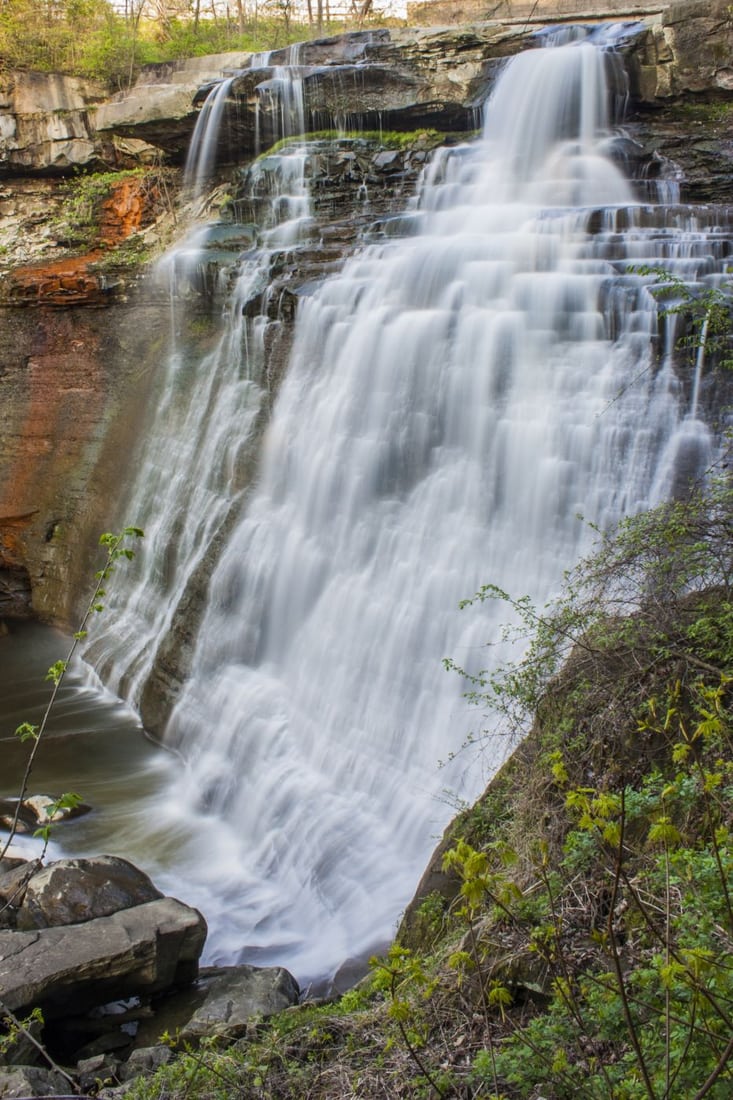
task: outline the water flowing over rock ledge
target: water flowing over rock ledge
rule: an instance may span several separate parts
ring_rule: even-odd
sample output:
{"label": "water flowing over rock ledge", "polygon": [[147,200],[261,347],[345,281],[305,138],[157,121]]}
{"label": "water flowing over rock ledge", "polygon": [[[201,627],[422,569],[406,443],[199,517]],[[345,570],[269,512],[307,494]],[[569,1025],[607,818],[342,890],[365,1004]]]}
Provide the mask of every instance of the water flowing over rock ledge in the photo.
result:
{"label": "water flowing over rock ledge", "polygon": [[[74,169],[120,169],[162,158],[179,164],[184,158],[201,103],[200,86],[221,79],[223,74],[242,72],[230,90],[241,111],[231,131],[230,151],[240,157],[255,145],[252,110],[262,75],[252,76],[250,55],[235,53],[147,67],[132,90],[106,99],[102,88],[75,78],[34,73],[6,73],[3,78],[0,111],[0,176],[64,174]],[[270,53],[272,67],[288,63],[303,66],[306,128],[371,127],[377,119],[386,128],[473,129],[476,109],[491,86],[502,60],[531,44],[538,25],[553,18],[542,14],[531,24],[493,21],[452,28],[411,28],[355,32]],[[684,95],[729,95],[733,90],[733,30],[727,5],[721,0],[685,0],[667,7],[647,28],[624,47],[632,79],[632,104],[657,108]],[[600,16],[585,15],[586,21],[609,19],[605,8]],[[634,17],[643,20],[645,13],[641,8]]]}
{"label": "water flowing over rock ledge", "polygon": [[[148,327],[153,348],[165,321],[146,290],[144,303],[136,292],[141,266],[116,267],[108,241],[86,255],[68,251],[53,224],[63,216],[63,196],[48,175],[99,168],[123,170],[158,160],[181,162],[201,107],[200,87],[227,72],[241,72],[231,87],[233,128],[223,127],[219,153],[224,162],[256,147],[252,100],[258,99],[250,56],[240,52],[148,68],[130,94],[106,100],[101,89],[78,79],[30,73],[4,74],[0,112],[0,215],[2,297],[9,305],[114,307],[114,323],[88,314],[68,323],[61,317],[26,318],[0,304],[7,333],[1,384],[8,425],[1,448],[0,535],[1,586],[4,615],[36,614],[69,622],[74,590],[89,560],[83,550],[94,537],[94,498],[113,495],[114,449],[126,448],[155,361],[141,349],[127,353]],[[296,56],[302,67],[311,125],[398,126],[420,134],[428,123],[463,129],[477,126],[475,109],[507,56],[530,44],[535,28],[494,22],[454,28],[363,31],[270,54],[273,68]],[[626,132],[639,141],[651,175],[669,158],[677,165],[683,201],[730,202],[733,173],[733,137],[729,109],[733,39],[727,6],[718,0],[711,4],[688,2],[668,6],[662,17],[623,46],[631,89]],[[321,255],[321,266],[341,263],[341,240],[355,238],[359,220],[346,212],[363,209],[363,187],[391,174],[392,192],[403,204],[417,176],[400,153],[386,152],[393,162],[351,175],[333,162],[351,151],[335,147],[324,170],[324,185],[315,187],[316,205],[336,201],[344,213]],[[155,247],[159,237],[146,215],[135,225],[127,221],[124,234]],[[279,299],[282,319],[295,308],[292,278]],[[280,326],[274,374],[287,351],[286,327]],[[159,218],[169,204],[158,204],[151,217]],[[69,435],[67,415],[76,422]]]}

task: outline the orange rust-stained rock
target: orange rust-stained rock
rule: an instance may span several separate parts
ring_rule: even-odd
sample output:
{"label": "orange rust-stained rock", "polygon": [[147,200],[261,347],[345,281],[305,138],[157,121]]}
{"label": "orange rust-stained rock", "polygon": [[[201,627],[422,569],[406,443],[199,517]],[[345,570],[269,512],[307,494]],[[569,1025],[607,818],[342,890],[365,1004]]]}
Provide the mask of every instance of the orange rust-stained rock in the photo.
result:
{"label": "orange rust-stained rock", "polygon": [[11,301],[17,304],[60,306],[77,305],[98,305],[104,302],[108,293],[104,279],[100,274],[89,269],[89,265],[100,258],[102,253],[98,250],[82,256],[17,268],[10,273],[8,280],[8,295]]}
{"label": "orange rust-stained rock", "polygon": [[108,247],[116,245],[154,220],[157,206],[160,199],[159,188],[147,186],[144,177],[130,176],[119,182],[114,188],[109,198],[103,203],[99,237],[100,243]]}
{"label": "orange rust-stained rock", "polygon": [[84,255],[43,262],[15,268],[7,277],[7,297],[13,304],[54,306],[99,305],[108,303],[111,287],[103,274],[91,266],[106,256],[110,250],[155,219],[160,197],[159,189],[140,176],[128,176],[115,184],[109,197],[103,202],[96,246]]}
{"label": "orange rust-stained rock", "polygon": [[165,337],[170,321],[167,305],[149,302],[144,294],[135,290],[102,309],[81,305],[50,309],[41,301],[35,308],[18,308],[7,301],[0,303],[0,407],[3,416],[0,437],[0,618],[35,616],[67,625],[74,624],[88,592],[89,581],[98,565],[98,534],[129,521],[126,514],[118,512],[120,491],[130,478],[133,449],[148,402],[156,357],[147,358],[149,347]]}

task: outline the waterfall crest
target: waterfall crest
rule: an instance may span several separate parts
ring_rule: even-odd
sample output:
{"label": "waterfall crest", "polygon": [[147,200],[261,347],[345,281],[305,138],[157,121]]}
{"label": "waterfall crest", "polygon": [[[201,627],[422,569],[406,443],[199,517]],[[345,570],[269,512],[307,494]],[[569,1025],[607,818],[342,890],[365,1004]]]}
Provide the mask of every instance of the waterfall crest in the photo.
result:
{"label": "waterfall crest", "polygon": [[[438,770],[471,728],[458,677],[441,670],[448,654],[472,671],[486,664],[486,641],[497,641],[506,607],[459,612],[458,603],[487,581],[542,603],[557,592],[564,571],[590,546],[589,521],[607,529],[623,516],[657,503],[707,463],[714,443],[674,370],[671,353],[658,355],[659,325],[647,278],[629,271],[630,265],[661,264],[700,280],[721,271],[723,238],[671,210],[662,215],[638,200],[615,159],[608,115],[607,54],[586,42],[520,54],[508,64],[486,109],[482,140],[435,156],[415,205],[409,236],[370,244],[301,303],[290,362],[265,434],[255,491],[231,527],[211,575],[207,608],[195,644],[192,669],[164,736],[184,758],[157,812],[179,839],[172,883],[207,914],[214,958],[284,963],[302,979],[330,974],[348,957],[363,956],[386,941],[451,810],[440,795],[447,786],[468,799],[477,795],[486,774],[461,754]],[[206,375],[212,396],[185,414],[172,434],[199,433],[189,468],[158,445],[161,470],[177,464],[185,494],[174,501],[164,472],[144,509],[187,517],[202,548],[211,535],[199,528],[202,511],[216,524],[216,503],[193,498],[210,476],[212,459],[202,446],[237,450],[259,408],[235,287],[220,344],[195,372]],[[189,554],[174,525],[164,532],[146,568],[160,570],[160,553]],[[214,456],[220,497],[230,494],[232,460]],[[236,281],[264,276],[249,254]],[[146,575],[134,600],[148,604],[155,589]],[[497,741],[489,771],[506,749]]]}

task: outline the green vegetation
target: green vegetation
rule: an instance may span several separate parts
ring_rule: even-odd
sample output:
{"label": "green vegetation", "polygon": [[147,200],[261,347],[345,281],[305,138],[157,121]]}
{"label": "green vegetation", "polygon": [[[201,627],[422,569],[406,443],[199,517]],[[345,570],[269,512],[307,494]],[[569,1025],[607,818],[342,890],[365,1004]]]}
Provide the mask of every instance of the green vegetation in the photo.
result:
{"label": "green vegetation", "polygon": [[115,90],[129,87],[144,64],[225,51],[256,51],[281,47],[313,36],[343,30],[343,24],[328,23],[321,3],[312,5],[310,22],[298,23],[291,0],[269,0],[246,11],[241,0],[230,5],[214,0],[203,10],[200,0],[181,2],[174,0],[127,0],[124,5],[114,5],[107,0],[5,0],[0,7],[0,68],[60,72],[97,80]]}
{"label": "green vegetation", "polygon": [[135,171],[95,173],[79,175],[60,184],[60,190],[63,195],[63,218],[56,223],[55,228],[57,237],[64,245],[89,249],[96,243],[99,232],[103,203],[111,197],[116,186],[128,178],[143,175],[143,168]]}
{"label": "green vegetation", "polygon": [[733,368],[733,284],[728,276],[718,285],[698,284],[691,286],[681,277],[672,274],[662,267],[633,266],[627,270],[643,276],[651,276],[654,281],[650,286],[651,293],[664,308],[659,312],[662,318],[677,316],[682,319],[684,330],[677,342],[677,346],[692,363],[699,357],[727,369]]}
{"label": "green vegetation", "polygon": [[61,183],[58,188],[63,198],[62,213],[53,223],[55,239],[66,247],[81,252],[103,249],[106,255],[96,263],[101,269],[134,267],[151,259],[150,246],[132,227],[124,225],[126,212],[124,192],[119,212],[114,209],[115,194],[128,180],[134,184],[135,200],[143,212],[138,228],[144,228],[165,212],[175,216],[173,208],[174,169],[152,167],[125,171],[94,173],[78,175]]}
{"label": "green vegetation", "polygon": [[[471,140],[472,133],[449,134],[431,128],[419,131],[349,131],[325,130],[308,132],[305,136],[306,141],[345,142],[356,142],[361,141],[375,143],[382,149],[403,150],[415,147],[428,150],[454,142]],[[260,155],[257,159],[264,159],[291,146],[302,144],[304,136],[281,138]]]}

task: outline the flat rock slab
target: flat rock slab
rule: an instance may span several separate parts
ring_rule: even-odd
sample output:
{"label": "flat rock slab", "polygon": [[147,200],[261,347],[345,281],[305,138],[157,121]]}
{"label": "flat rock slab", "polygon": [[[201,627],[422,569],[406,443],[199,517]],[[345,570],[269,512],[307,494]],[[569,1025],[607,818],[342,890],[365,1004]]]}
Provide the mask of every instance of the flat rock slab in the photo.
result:
{"label": "flat rock slab", "polygon": [[47,1019],[80,1013],[110,1001],[140,994],[152,994],[192,981],[198,973],[198,960],[206,937],[206,922],[198,911],[172,898],[163,898],[81,924],[24,931],[0,931],[0,1000],[14,1012],[22,1012],[35,1006],[42,1008]]}

